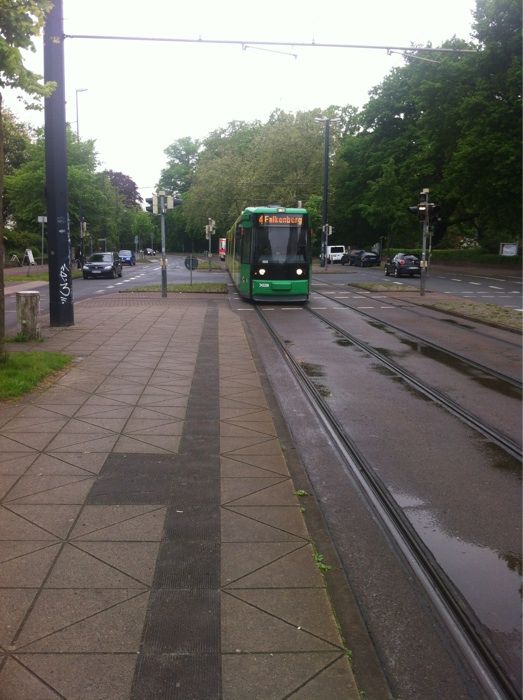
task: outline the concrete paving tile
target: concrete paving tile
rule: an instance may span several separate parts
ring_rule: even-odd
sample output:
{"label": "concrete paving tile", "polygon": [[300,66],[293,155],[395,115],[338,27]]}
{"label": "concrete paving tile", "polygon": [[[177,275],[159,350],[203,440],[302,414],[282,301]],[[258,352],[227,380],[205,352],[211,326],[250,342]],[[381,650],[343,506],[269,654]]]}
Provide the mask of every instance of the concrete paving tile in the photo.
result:
{"label": "concrete paving tile", "polygon": [[83,404],[88,397],[90,392],[77,391],[77,390],[66,387],[58,387],[56,386],[44,392],[41,396],[37,396],[34,402],[35,405],[43,407],[49,406],[50,407],[54,406],[79,405]]}
{"label": "concrete paving tile", "polygon": [[60,433],[68,435],[70,434],[83,435],[85,440],[86,436],[97,438],[106,436],[111,434],[111,430],[95,425],[86,421],[75,418],[71,418],[62,429]]}
{"label": "concrete paving tile", "polygon": [[18,415],[23,410],[23,406],[19,404],[10,403],[2,402],[0,405],[0,425],[3,425],[11,420]]}
{"label": "concrete paving tile", "polygon": [[351,669],[347,659],[343,656],[336,661],[310,680],[302,687],[295,692],[292,697],[297,700],[317,700],[323,694],[328,687],[329,697],[333,700],[360,700],[361,696],[358,689]]}
{"label": "concrete paving tile", "polygon": [[240,451],[238,452],[228,454],[227,457],[240,463],[260,468],[268,471],[285,475],[289,475],[288,468],[282,453],[274,455],[254,455],[244,454]]}
{"label": "concrete paving tile", "polygon": [[230,584],[229,588],[265,588],[269,589],[278,588],[323,588],[325,584],[324,580],[314,563],[312,546],[307,546],[284,555],[275,562],[270,562],[253,572]]}
{"label": "concrete paving tile", "polygon": [[42,453],[26,471],[25,476],[54,476],[59,475],[63,476],[84,477],[90,476],[93,472],[88,471],[82,468],[73,465],[66,461],[44,453]]}
{"label": "concrete paving tile", "polygon": [[118,439],[112,452],[117,453],[177,453],[180,441],[180,436],[159,436],[144,434],[134,434],[133,437],[127,436],[123,436]]}
{"label": "concrete paving tile", "polygon": [[258,464],[258,462],[253,462],[252,459],[244,459],[247,458],[255,458],[260,456],[267,457],[279,457],[283,459],[280,443],[278,439],[270,439],[270,438],[242,448],[236,449],[233,454],[229,455],[238,458],[242,458],[250,463]]}
{"label": "concrete paving tile", "polygon": [[34,424],[45,425],[48,421],[65,420],[65,418],[56,412],[56,410],[50,410],[41,406],[35,405],[29,405],[22,408],[22,409],[17,416],[18,419],[26,421],[25,425],[27,426],[27,419],[31,419],[29,423]]}
{"label": "concrete paving tile", "polygon": [[236,459],[220,456],[221,474],[221,478],[266,478],[272,475],[277,475],[282,478],[290,476],[285,463],[280,459],[277,470],[255,466],[240,459]]}
{"label": "concrete paving tile", "polygon": [[275,652],[279,653],[288,652],[332,651],[336,649],[333,645],[305,631],[287,623],[227,593],[222,593],[222,653],[233,653],[239,650],[244,653]]}
{"label": "concrete paving tile", "polygon": [[82,402],[71,404],[59,404],[61,403],[50,404],[44,403],[44,396],[42,397],[42,401],[37,404],[41,409],[48,411],[53,411],[55,414],[69,417],[75,414],[78,409],[82,404]]}
{"label": "concrete paving tile", "polygon": [[[16,634],[18,629],[30,607],[37,593],[37,589],[25,589],[17,588],[0,590],[0,644],[5,648],[10,648],[11,643]],[[0,684],[0,688],[4,687]]]}
{"label": "concrete paving tile", "polygon": [[[84,620],[88,620],[105,610],[109,610],[140,593],[135,590],[117,589],[48,589],[44,589],[36,601],[23,627],[15,645],[10,647],[20,650],[33,641],[41,639],[60,631],[65,630]],[[20,600],[19,606],[25,605],[25,600],[20,596],[5,596],[6,601]],[[5,591],[0,591],[0,601],[3,597]],[[70,648],[63,651],[71,651]]]}
{"label": "concrete paving tile", "polygon": [[0,563],[22,556],[29,553],[34,552],[49,546],[49,542],[39,541],[24,541],[19,540],[15,541],[0,541]]}
{"label": "concrete paving tile", "polygon": [[145,419],[158,420],[172,420],[173,418],[184,419],[186,415],[186,405],[182,406],[168,407],[169,406],[152,408],[138,407],[132,410],[132,419],[135,420]]}
{"label": "concrete paving tile", "polygon": [[243,497],[262,491],[275,484],[281,482],[283,477],[274,475],[274,476],[247,477],[225,478],[222,473],[221,486],[221,503],[224,504],[234,502]]}
{"label": "concrete paving tile", "polygon": [[2,563],[0,570],[0,587],[25,588],[37,588],[42,584],[57,556],[61,545],[57,544],[52,544],[47,547],[18,557]]}
{"label": "concrete paving tile", "polygon": [[12,440],[30,449],[41,450],[45,449],[46,445],[54,438],[58,431],[58,430],[51,432],[28,432],[27,430],[22,432],[14,431],[3,431],[0,438]]}
{"label": "concrete paving tile", "polygon": [[239,451],[245,449],[249,449],[251,453],[260,454],[266,454],[264,448],[265,444],[271,442],[270,437],[249,430],[249,435],[242,437],[220,437],[220,454],[235,454]]}
{"label": "concrete paving tile", "polygon": [[302,514],[298,506],[293,507],[285,506],[227,506],[228,510],[245,516],[260,523],[279,529],[283,533],[287,533],[304,539],[308,539],[308,534],[304,522]]}
{"label": "concrete paving tile", "polygon": [[137,434],[150,435],[158,435],[171,436],[169,435],[181,436],[184,429],[184,421],[179,420],[174,422],[168,417],[163,417],[167,420],[137,419],[131,418],[125,427],[124,434],[129,435]]}
{"label": "concrete paving tile", "polygon": [[17,474],[13,475],[0,475],[0,499],[3,499],[6,494],[20,477]]}
{"label": "concrete paving tile", "polygon": [[71,626],[30,644],[24,647],[24,651],[35,652],[58,652],[135,653],[139,651],[149,594],[144,592],[136,597],[118,604],[111,608],[98,613]]}
{"label": "concrete paving tile", "polygon": [[167,408],[186,407],[188,402],[188,396],[183,396],[171,396],[171,398],[161,400],[153,396],[142,396],[136,405],[159,411],[163,410],[165,413]]}
{"label": "concrete paving tile", "polygon": [[288,623],[295,628],[304,630],[328,642],[343,651],[344,647],[333,615],[329,598],[325,588],[300,588],[295,589],[269,589],[236,590],[232,591],[234,596]]}
{"label": "concrete paving tile", "polygon": [[24,696],[13,695],[11,700],[46,700],[60,697],[69,700],[129,700],[136,659],[136,654],[73,654],[61,653],[59,654],[20,654],[18,657],[22,663],[34,672],[48,684],[56,689],[60,695],[52,695],[36,694]]}
{"label": "concrete paving tile", "polygon": [[255,406],[231,399],[220,396],[219,402],[220,410],[220,415],[222,419],[229,419],[235,417],[240,417],[248,415],[255,415],[262,410],[266,410],[266,407]]}
{"label": "concrete paving tile", "polygon": [[151,585],[155,570],[156,561],[160,544],[159,542],[85,542],[76,542],[77,547],[106,563],[147,586]]}
{"label": "concrete paving tile", "polygon": [[55,692],[45,683],[26,667],[13,658],[9,658],[0,673],[0,698],[7,700],[60,700],[63,696]]}
{"label": "concrete paving tile", "polygon": [[15,440],[0,435],[0,454],[15,452],[24,453],[31,453],[35,451],[33,449]]}
{"label": "concrete paving tile", "polygon": [[[295,697],[293,693],[308,680],[339,659],[339,651],[315,653],[281,653],[227,654],[222,657],[222,676],[223,700],[252,700],[259,698],[265,700],[281,700],[281,698]],[[329,686],[325,686],[313,700],[353,700],[346,693],[334,696],[324,694]]]}
{"label": "concrete paving tile", "polygon": [[88,473],[98,474],[103,466],[109,453],[99,452],[71,452],[63,451],[56,453],[48,452],[47,453],[49,456],[65,462],[81,469]]}
{"label": "concrete paving tile", "polygon": [[268,564],[279,561],[284,556],[303,546],[303,542],[291,541],[293,542],[257,542],[255,547],[251,542],[221,542],[221,584],[225,587],[233,587],[235,583],[241,588],[243,577],[262,568]]}
{"label": "concrete paving tile", "polygon": [[299,541],[303,542],[304,538],[295,535],[280,529],[272,527],[257,520],[232,511],[227,508],[222,508],[221,513],[221,542],[276,542]]}
{"label": "concrete paving tile", "polygon": [[267,505],[274,506],[300,506],[301,504],[295,494],[293,484],[290,478],[286,480],[271,484],[267,483],[263,488],[260,484],[260,488],[237,498],[233,505],[238,506],[244,505],[249,506]]}
{"label": "concrete paving tile", "polygon": [[53,541],[57,540],[56,536],[29,522],[8,509],[0,506],[0,539],[5,541],[16,540]]}
{"label": "concrete paving tile", "polygon": [[94,482],[94,478],[87,478],[75,482],[49,489],[30,495],[26,495],[9,501],[9,504],[83,504]]}
{"label": "concrete paving tile", "polygon": [[90,541],[161,541],[166,512],[166,508],[147,505],[111,505],[107,506],[87,505],[83,509],[79,518],[69,538]]}
{"label": "concrete paving tile", "polygon": [[266,417],[256,420],[256,416],[261,414],[251,414],[253,415],[241,419],[237,418],[232,418],[225,421],[229,424],[237,426],[246,429],[252,430],[259,433],[273,437],[277,435],[276,429],[272,420],[270,417]]}
{"label": "concrete paving tile", "polygon": [[89,417],[82,417],[81,421],[96,428],[102,428],[106,431],[120,433],[127,422],[127,418],[118,418],[105,416],[93,418]]}
{"label": "concrete paving tile", "polygon": [[260,389],[240,389],[232,391],[226,391],[223,398],[231,398],[245,404],[259,408],[267,408],[267,401],[264,392]]}
{"label": "concrete paving tile", "polygon": [[0,453],[0,474],[23,474],[38,456],[38,452],[34,451],[29,453],[13,452],[7,452]]}
{"label": "concrete paving tile", "polygon": [[36,418],[25,416],[18,416],[7,422],[2,428],[0,432],[8,437],[10,432],[25,432],[29,426],[32,433],[56,433],[66,424],[67,418],[58,416],[57,414],[53,414],[53,417],[50,416],[44,419],[40,417]]}
{"label": "concrete paving tile", "polygon": [[113,419],[127,419],[131,414],[133,410],[133,407],[119,402],[117,404],[112,402],[110,406],[97,404],[88,400],[84,405],[79,408],[75,415],[76,418],[91,418],[104,420],[104,418]]}
{"label": "concrete paving tile", "polygon": [[[45,584],[45,588],[120,588],[139,589],[145,587],[143,582],[122,572],[85,551],[81,550],[74,546],[66,544],[59,556]],[[124,559],[121,549],[121,543],[115,544],[115,551],[120,546],[120,558]],[[113,555],[117,558],[117,552]]]}
{"label": "concrete paving tile", "polygon": [[6,498],[6,502],[13,501],[22,497],[37,494],[60,487],[77,483],[89,476],[85,474],[81,476],[52,474],[53,475],[39,474],[32,474],[19,477],[16,486],[13,487]]}
{"label": "concrete paving tile", "polygon": [[30,505],[10,504],[8,509],[63,540],[67,537],[81,509],[81,505],[62,505],[58,504],[48,505]]}
{"label": "concrete paving tile", "polygon": [[84,434],[68,434],[60,433],[47,447],[47,452],[111,452],[118,437],[115,433],[106,437],[90,438]]}

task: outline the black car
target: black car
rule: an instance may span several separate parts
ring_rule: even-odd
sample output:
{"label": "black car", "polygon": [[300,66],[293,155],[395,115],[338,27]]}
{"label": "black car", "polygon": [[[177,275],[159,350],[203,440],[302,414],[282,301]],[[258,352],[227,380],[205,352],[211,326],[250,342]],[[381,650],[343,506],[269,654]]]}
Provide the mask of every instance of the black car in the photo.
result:
{"label": "black car", "polygon": [[114,252],[101,252],[92,254],[83,265],[82,270],[84,279],[91,277],[107,277],[114,278],[122,276],[122,264],[119,255]]}
{"label": "black car", "polygon": [[341,261],[342,266],[346,264],[364,267],[373,266],[380,266],[380,256],[376,253],[363,250],[354,250],[343,255]]}
{"label": "black car", "polygon": [[421,268],[419,259],[414,255],[402,253],[398,253],[393,258],[388,260],[385,264],[385,275],[388,276],[392,274],[395,277],[421,275]]}
{"label": "black car", "polygon": [[123,266],[125,264],[132,266],[136,264],[135,254],[130,250],[119,250],[119,256]]}

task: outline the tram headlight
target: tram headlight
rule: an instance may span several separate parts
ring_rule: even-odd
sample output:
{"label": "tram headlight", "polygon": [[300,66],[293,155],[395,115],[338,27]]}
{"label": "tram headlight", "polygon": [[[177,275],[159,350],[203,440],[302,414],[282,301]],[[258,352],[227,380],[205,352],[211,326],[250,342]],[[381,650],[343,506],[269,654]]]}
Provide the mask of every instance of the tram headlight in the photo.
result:
{"label": "tram headlight", "polygon": [[299,277],[300,276],[303,274],[303,270],[300,268],[299,267],[296,271],[296,273]]}
{"label": "tram headlight", "polygon": [[266,272],[265,268],[260,268],[258,272],[259,272],[260,276],[264,276]]}

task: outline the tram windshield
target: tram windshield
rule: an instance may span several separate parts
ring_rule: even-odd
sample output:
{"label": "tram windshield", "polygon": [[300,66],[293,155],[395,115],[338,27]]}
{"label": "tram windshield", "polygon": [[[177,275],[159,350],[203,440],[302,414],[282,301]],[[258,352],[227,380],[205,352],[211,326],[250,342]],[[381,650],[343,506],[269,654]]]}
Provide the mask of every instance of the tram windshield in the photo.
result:
{"label": "tram windshield", "polygon": [[254,264],[280,263],[307,263],[307,231],[305,227],[299,226],[283,226],[271,226],[255,227],[254,248]]}

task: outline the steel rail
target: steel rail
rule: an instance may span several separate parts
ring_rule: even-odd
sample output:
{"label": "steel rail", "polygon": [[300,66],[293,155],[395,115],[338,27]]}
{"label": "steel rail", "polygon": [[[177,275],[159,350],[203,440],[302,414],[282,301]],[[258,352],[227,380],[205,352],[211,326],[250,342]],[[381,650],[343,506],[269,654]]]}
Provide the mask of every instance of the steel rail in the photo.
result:
{"label": "steel rail", "polygon": [[472,610],[443,571],[393,498],[382,480],[376,474],[329,407],[317,388],[280,338],[258,306],[255,306],[256,312],[299,384],[312,408],[339,452],[346,472],[358,485],[396,547],[410,566],[420,584],[430,599],[453,640],[469,664],[483,690],[493,700],[520,700],[519,688],[505,670],[503,663],[491,649],[488,642],[481,633],[481,626]]}
{"label": "steel rail", "polygon": [[[391,328],[424,344],[429,347],[438,351],[488,375],[495,379],[502,381],[521,390],[523,387],[522,381],[480,363],[434,343],[424,338],[404,329],[397,325],[376,317],[369,313],[354,307],[319,291],[315,289],[315,293],[354,311],[360,315],[380,323],[389,328]],[[400,303],[413,303],[405,300]],[[331,286],[336,287],[336,285],[323,282]],[[397,304],[395,308],[400,308]],[[412,304],[418,308],[418,305]],[[437,309],[431,309],[437,312]],[[368,296],[369,299],[374,297]]]}

